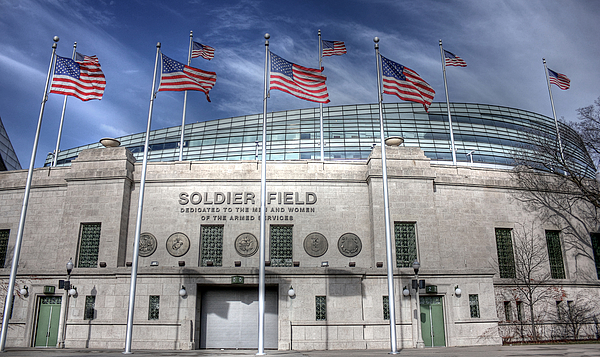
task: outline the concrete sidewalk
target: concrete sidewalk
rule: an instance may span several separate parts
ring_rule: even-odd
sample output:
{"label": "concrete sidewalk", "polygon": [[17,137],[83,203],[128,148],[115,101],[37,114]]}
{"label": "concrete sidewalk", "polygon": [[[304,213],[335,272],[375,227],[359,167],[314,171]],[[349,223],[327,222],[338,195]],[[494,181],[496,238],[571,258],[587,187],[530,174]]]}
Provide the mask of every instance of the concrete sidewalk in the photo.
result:
{"label": "concrete sidewalk", "polygon": [[[563,345],[535,345],[501,346],[451,347],[418,349],[406,349],[399,351],[398,356],[429,356],[460,357],[483,357],[558,356],[583,357],[588,356],[600,356],[600,344],[567,344]],[[47,356],[52,357],[56,356],[75,357],[79,356],[92,357],[112,357],[123,356],[123,350],[110,350],[88,349],[83,350],[69,349],[12,348],[8,348],[0,356]],[[353,350],[319,351],[271,351],[267,350],[265,355],[280,357],[353,357],[376,356],[389,356],[389,350]],[[239,357],[256,355],[257,350],[194,350],[190,351],[138,350],[133,350],[133,355],[141,357],[162,356],[234,356]]]}

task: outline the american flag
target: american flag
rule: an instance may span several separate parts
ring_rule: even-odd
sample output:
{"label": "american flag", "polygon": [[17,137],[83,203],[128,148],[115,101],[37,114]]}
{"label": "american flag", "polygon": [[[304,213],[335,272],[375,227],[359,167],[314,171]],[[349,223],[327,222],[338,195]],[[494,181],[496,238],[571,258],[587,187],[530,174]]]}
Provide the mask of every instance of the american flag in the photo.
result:
{"label": "american flag", "polygon": [[215,57],[214,56],[215,49],[209,46],[200,44],[200,43],[193,41],[192,54],[192,58],[201,57],[208,60],[210,60]]}
{"label": "american flag", "polygon": [[342,55],[347,53],[345,45],[343,41],[332,41],[322,40],[322,56]]}
{"label": "american flag", "polygon": [[558,86],[560,89],[565,90],[570,88],[570,79],[565,75],[554,71],[548,68],[548,70],[549,82]]}
{"label": "american flag", "polygon": [[443,50],[445,59],[445,65],[448,66],[453,66],[466,67],[467,65],[465,61],[461,58],[446,50]]}
{"label": "american flag", "polygon": [[400,64],[381,56],[383,77],[383,87],[384,93],[398,96],[402,100],[417,102],[422,104],[427,112],[433,100],[435,92],[431,86],[426,82],[414,71]]}
{"label": "american flag", "polygon": [[216,81],[216,73],[205,71],[185,65],[162,54],[162,71],[160,85],[158,91],[176,91],[197,90],[205,93],[208,100],[210,103],[209,92],[213,87]]}
{"label": "american flag", "polygon": [[53,78],[50,93],[69,95],[76,97],[83,101],[94,99],[102,99],[103,94],[106,86],[106,81],[98,60],[96,56],[86,56],[76,53],[76,61],[65,57],[57,56]]}
{"label": "american flag", "polygon": [[323,76],[321,70],[303,67],[287,61],[271,52],[270,53],[270,60],[271,64],[270,77],[270,89],[277,89],[305,100],[322,103],[326,103],[330,102],[327,91],[326,83],[326,76]]}

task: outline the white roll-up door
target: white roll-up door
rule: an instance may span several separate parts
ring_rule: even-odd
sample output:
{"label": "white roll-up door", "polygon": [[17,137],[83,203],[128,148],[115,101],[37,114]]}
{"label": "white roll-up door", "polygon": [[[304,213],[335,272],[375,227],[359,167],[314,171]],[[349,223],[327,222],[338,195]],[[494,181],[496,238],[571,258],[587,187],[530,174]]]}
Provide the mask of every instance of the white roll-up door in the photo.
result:
{"label": "white roll-up door", "polygon": [[[202,292],[201,301],[201,315],[200,348],[251,349],[258,348],[258,287],[251,288],[223,288],[208,289]],[[278,323],[277,290],[267,288],[265,296],[265,323],[264,348],[278,349]]]}

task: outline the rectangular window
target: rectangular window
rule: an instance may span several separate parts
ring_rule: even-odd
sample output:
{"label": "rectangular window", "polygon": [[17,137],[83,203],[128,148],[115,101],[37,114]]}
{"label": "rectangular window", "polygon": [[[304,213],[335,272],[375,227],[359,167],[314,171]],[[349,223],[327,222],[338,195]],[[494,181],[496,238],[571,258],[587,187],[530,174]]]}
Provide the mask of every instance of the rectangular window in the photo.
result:
{"label": "rectangular window", "polygon": [[10,230],[6,229],[7,230],[0,230],[0,268],[5,268],[5,264],[9,238]]}
{"label": "rectangular window", "polygon": [[497,247],[498,259],[499,270],[501,278],[515,278],[515,268],[513,248],[512,241],[512,229],[496,228],[495,231]]}
{"label": "rectangular window", "polygon": [[416,238],[416,223],[395,223],[394,228],[396,252],[396,263],[397,267],[402,268],[412,267],[413,262],[417,259]]}
{"label": "rectangular window", "polygon": [[215,266],[222,266],[223,237],[223,226],[202,226],[201,231],[201,259],[200,266],[207,266],[207,262],[210,261]]}
{"label": "rectangular window", "polygon": [[596,270],[597,274],[597,278],[600,279],[600,233],[592,233],[591,235],[591,239],[593,254],[595,262]]}
{"label": "rectangular window", "polygon": [[149,303],[148,320],[159,320],[159,316],[160,296],[149,296]]}
{"label": "rectangular window", "polygon": [[562,301],[556,301],[556,310],[557,318],[559,321],[562,317]]}
{"label": "rectangular window", "polygon": [[389,300],[389,296],[383,296],[383,314],[384,320],[388,320],[390,319]]}
{"label": "rectangular window", "polygon": [[516,303],[517,307],[517,320],[521,322],[522,320],[523,322],[523,304],[521,301],[517,301]]}
{"label": "rectangular window", "polygon": [[470,314],[471,318],[479,318],[480,316],[479,306],[478,295],[476,294],[470,294],[469,296],[469,300]]}
{"label": "rectangular window", "polygon": [[319,321],[326,321],[327,319],[326,298],[326,296],[316,296],[315,298],[316,310],[316,320]]}
{"label": "rectangular window", "polygon": [[293,237],[292,230],[293,226],[271,225],[270,228],[270,254],[271,266],[276,267],[291,267],[293,264],[292,257]]}
{"label": "rectangular window", "polygon": [[80,241],[78,267],[83,268],[97,268],[100,237],[101,227],[101,223],[82,223],[80,231]]}
{"label": "rectangular window", "polygon": [[512,311],[511,302],[509,301],[504,301],[504,305],[505,321],[509,322],[510,321],[512,320]]}
{"label": "rectangular window", "polygon": [[85,320],[92,320],[94,319],[95,305],[95,296],[86,296],[85,304],[84,317]]}
{"label": "rectangular window", "polygon": [[547,230],[546,233],[547,246],[550,266],[551,277],[554,279],[565,279],[565,272],[560,239],[559,231],[553,231]]}

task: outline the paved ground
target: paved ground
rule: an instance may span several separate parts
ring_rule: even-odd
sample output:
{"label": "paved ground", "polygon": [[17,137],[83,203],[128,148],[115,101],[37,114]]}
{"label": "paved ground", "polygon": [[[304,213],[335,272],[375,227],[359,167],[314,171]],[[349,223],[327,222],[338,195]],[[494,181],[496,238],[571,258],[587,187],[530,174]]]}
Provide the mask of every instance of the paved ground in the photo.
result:
{"label": "paved ground", "polygon": [[[399,351],[398,356],[420,356],[469,357],[515,357],[542,356],[546,357],[563,356],[575,357],[600,356],[600,344],[572,344],[568,345],[537,345],[515,346],[493,346],[455,347],[416,349],[406,349]],[[66,349],[8,348],[0,356],[21,356],[76,357],[80,356],[91,357],[112,357],[123,356],[123,350],[102,350],[88,349],[84,350]],[[389,356],[389,351],[375,350],[322,351],[271,351],[267,350],[265,355],[280,357],[348,357],[381,356]],[[256,355],[257,350],[205,350],[183,351],[161,351],[133,350],[133,356],[145,357],[160,356],[232,356],[239,357]]]}

